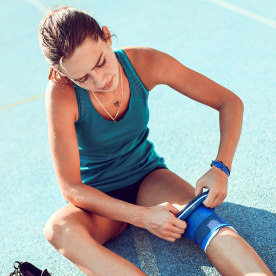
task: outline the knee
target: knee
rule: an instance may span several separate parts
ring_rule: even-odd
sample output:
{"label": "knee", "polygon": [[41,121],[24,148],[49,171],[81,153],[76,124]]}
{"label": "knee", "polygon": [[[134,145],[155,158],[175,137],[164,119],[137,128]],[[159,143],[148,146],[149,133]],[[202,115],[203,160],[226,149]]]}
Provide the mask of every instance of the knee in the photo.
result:
{"label": "knee", "polygon": [[240,236],[236,230],[231,226],[223,226],[223,227],[219,229],[213,240],[220,239],[220,237],[224,237],[224,236],[228,237],[232,236],[230,237],[240,237]]}
{"label": "knee", "polygon": [[44,227],[44,235],[47,240],[56,248],[60,248],[70,237],[72,232],[73,232],[73,223],[69,220],[65,218],[61,218],[58,216],[54,214],[47,221]]}
{"label": "knee", "polygon": [[219,233],[227,232],[231,231],[231,233],[235,232],[232,226],[224,221],[220,216],[216,214],[213,210],[202,205],[200,205],[187,219],[187,228],[184,234],[184,236],[193,241],[201,247],[205,252],[211,241]]}
{"label": "knee", "polygon": [[47,221],[44,227],[44,235],[47,240],[52,244],[56,241],[54,240],[58,240],[58,236],[61,236],[64,228],[57,219],[56,220],[53,214]]}

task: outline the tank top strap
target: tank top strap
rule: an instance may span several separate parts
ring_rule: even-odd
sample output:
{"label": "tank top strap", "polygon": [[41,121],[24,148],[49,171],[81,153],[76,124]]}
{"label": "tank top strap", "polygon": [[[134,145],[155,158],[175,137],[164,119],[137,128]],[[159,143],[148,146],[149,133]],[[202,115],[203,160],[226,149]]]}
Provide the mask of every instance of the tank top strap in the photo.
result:
{"label": "tank top strap", "polygon": [[144,85],[134,68],[128,57],[123,49],[116,49],[114,51],[126,74],[129,82],[131,91],[134,98],[147,102],[149,92]]}
{"label": "tank top strap", "polygon": [[79,123],[88,116],[90,105],[91,103],[88,90],[84,89],[76,84],[74,82],[74,86],[77,100],[78,103],[79,117],[76,123],[77,124]]}

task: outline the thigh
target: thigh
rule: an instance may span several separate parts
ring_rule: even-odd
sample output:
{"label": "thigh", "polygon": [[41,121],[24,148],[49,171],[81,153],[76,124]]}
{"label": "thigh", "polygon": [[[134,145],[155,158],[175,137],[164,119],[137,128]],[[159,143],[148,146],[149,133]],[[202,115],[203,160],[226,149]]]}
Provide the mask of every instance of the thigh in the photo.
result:
{"label": "thigh", "polygon": [[164,202],[169,202],[175,206],[176,208],[180,209],[195,197],[195,188],[186,181],[171,171],[167,169],[158,169],[149,174],[143,181],[140,187],[137,197],[137,204],[144,206],[154,206],[160,204]]}
{"label": "thigh", "polygon": [[[72,204],[68,203],[51,216],[46,224],[53,229],[61,229],[60,231],[65,231],[71,227],[77,227],[88,232],[91,236],[94,239],[101,244],[103,244],[108,241],[114,239],[124,231],[128,225],[127,223],[106,218],[92,213],[75,206]],[[62,228],[67,228],[63,230]]]}

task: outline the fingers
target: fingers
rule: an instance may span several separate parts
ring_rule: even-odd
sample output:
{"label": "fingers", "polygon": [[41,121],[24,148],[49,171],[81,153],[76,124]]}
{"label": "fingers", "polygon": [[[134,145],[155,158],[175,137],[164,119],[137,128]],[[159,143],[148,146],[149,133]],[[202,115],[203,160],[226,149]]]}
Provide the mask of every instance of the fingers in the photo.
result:
{"label": "fingers", "polygon": [[196,196],[200,195],[203,191],[203,187],[200,182],[197,182],[195,192],[195,196]]}
{"label": "fingers", "polygon": [[[164,225],[166,230],[172,232],[180,234],[183,234],[187,226],[186,222],[181,220],[180,219],[173,216],[171,216],[171,217],[167,224],[165,225]],[[179,214],[179,210],[177,208],[177,210]]]}
{"label": "fingers", "polygon": [[179,228],[175,226],[173,226],[171,231],[174,233],[182,235],[185,231],[186,229],[186,225],[185,228]]}
{"label": "fingers", "polygon": [[219,180],[210,179],[209,175],[205,175],[198,180],[196,184],[196,189],[195,194],[196,196],[202,193],[203,189],[205,188],[209,190],[208,196],[207,197],[203,202],[204,205],[209,208],[214,208],[218,206],[223,202],[226,197],[227,193],[227,181],[224,179],[223,181],[219,179]]}
{"label": "fingers", "polygon": [[184,233],[187,226],[186,222],[181,220],[177,218],[175,218],[175,220],[171,223],[175,223],[165,232],[165,239],[169,241],[173,242],[177,239],[179,239],[181,238],[183,233]]}
{"label": "fingers", "polygon": [[177,227],[172,227],[172,229],[170,232],[169,230],[163,233],[163,235],[160,235],[160,238],[164,239],[168,241],[173,242],[177,239],[179,239],[183,236],[182,235],[185,231],[185,229],[181,229]]}
{"label": "fingers", "polygon": [[165,206],[167,206],[168,209],[167,210],[173,214],[176,215],[179,213],[179,210],[171,204],[168,202],[167,203],[166,201]]}
{"label": "fingers", "polygon": [[[185,230],[187,226],[186,222],[175,217],[172,217],[171,220],[172,225],[176,226],[173,228],[175,229],[173,230],[178,229],[179,233],[184,233]],[[173,204],[168,203],[169,211],[175,215],[176,215],[180,212],[179,209],[178,209],[172,205]],[[177,230],[176,233],[178,233]]]}
{"label": "fingers", "polygon": [[214,208],[221,205],[221,204],[224,200],[226,198],[226,194],[222,192],[218,192],[210,190],[208,195],[204,202],[203,203],[206,207],[210,208]]}
{"label": "fingers", "polygon": [[226,198],[227,194],[225,193],[221,193],[216,199],[214,203],[214,207],[211,208],[213,208],[221,205],[225,198]]}
{"label": "fingers", "polygon": [[[210,189],[207,197],[203,202],[203,204],[207,207],[212,208],[213,205],[215,201],[216,195],[213,189]],[[196,186],[195,195],[196,196],[200,195],[203,191],[203,188],[207,188],[203,185],[205,184],[199,179],[197,182]]]}
{"label": "fingers", "polygon": [[180,219],[176,218],[174,218],[174,220],[172,222],[174,226],[175,226],[179,229],[183,229],[185,230],[187,226],[187,223],[184,221]]}
{"label": "fingers", "polygon": [[212,208],[214,202],[216,197],[216,195],[214,191],[210,190],[207,197],[203,202],[204,205],[209,208]]}
{"label": "fingers", "polygon": [[[180,239],[183,233],[184,233],[187,226],[186,222],[179,219],[173,216],[171,216],[171,217],[167,224],[166,225],[162,225],[164,226],[164,230],[162,234],[161,233],[160,238],[164,239],[168,241],[173,242],[177,239]],[[179,210],[176,208],[172,206],[174,208],[170,208],[170,212],[175,211],[175,213],[179,213]],[[175,208],[175,210],[172,209]]]}
{"label": "fingers", "polygon": [[[157,222],[150,226],[152,227],[147,228],[150,232],[163,239],[168,241],[173,242],[177,239],[181,238],[182,234],[184,233],[187,226],[186,222],[179,219],[179,218],[175,217],[175,215],[179,213],[179,209],[178,209],[168,202],[163,203],[149,209],[152,211],[157,212],[159,219],[158,217]],[[153,221],[151,218],[151,222]]]}
{"label": "fingers", "polygon": [[177,241],[176,240],[181,238],[181,234],[173,234],[175,235],[167,236],[159,237],[161,238],[168,241],[173,242]]}

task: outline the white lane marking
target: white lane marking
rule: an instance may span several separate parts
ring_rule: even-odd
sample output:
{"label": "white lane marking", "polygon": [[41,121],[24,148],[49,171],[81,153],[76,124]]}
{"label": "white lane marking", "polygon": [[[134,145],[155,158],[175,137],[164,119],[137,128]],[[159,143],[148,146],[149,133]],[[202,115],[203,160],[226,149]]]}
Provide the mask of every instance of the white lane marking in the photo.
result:
{"label": "white lane marking", "polygon": [[145,230],[134,226],[130,226],[130,227],[132,231],[136,250],[140,263],[141,269],[146,275],[153,276],[160,276],[160,274],[155,256],[153,252],[151,243],[149,238]]}
{"label": "white lane marking", "polygon": [[[22,104],[25,103],[41,98],[45,96],[45,93],[43,93],[32,97],[15,102],[7,105],[1,106],[0,107],[0,111],[8,109]],[[39,1],[35,0],[27,0],[28,2],[37,8],[43,13],[47,13],[48,11],[48,9],[42,4]]]}
{"label": "white lane marking", "polygon": [[273,20],[263,16],[257,14],[245,9],[241,8],[238,6],[225,2],[221,0],[204,0],[206,1],[216,5],[218,5],[230,10],[255,20],[271,27],[276,28],[276,21]]}
{"label": "white lane marking", "polygon": [[42,4],[38,1],[36,0],[27,0],[28,2],[40,10],[41,12],[46,14],[48,12],[48,8],[47,8]]}
{"label": "white lane marking", "polygon": [[11,108],[15,106],[17,106],[21,104],[25,103],[41,98],[45,96],[45,93],[40,94],[29,98],[18,101],[17,102],[6,105],[0,107],[0,111]]}

